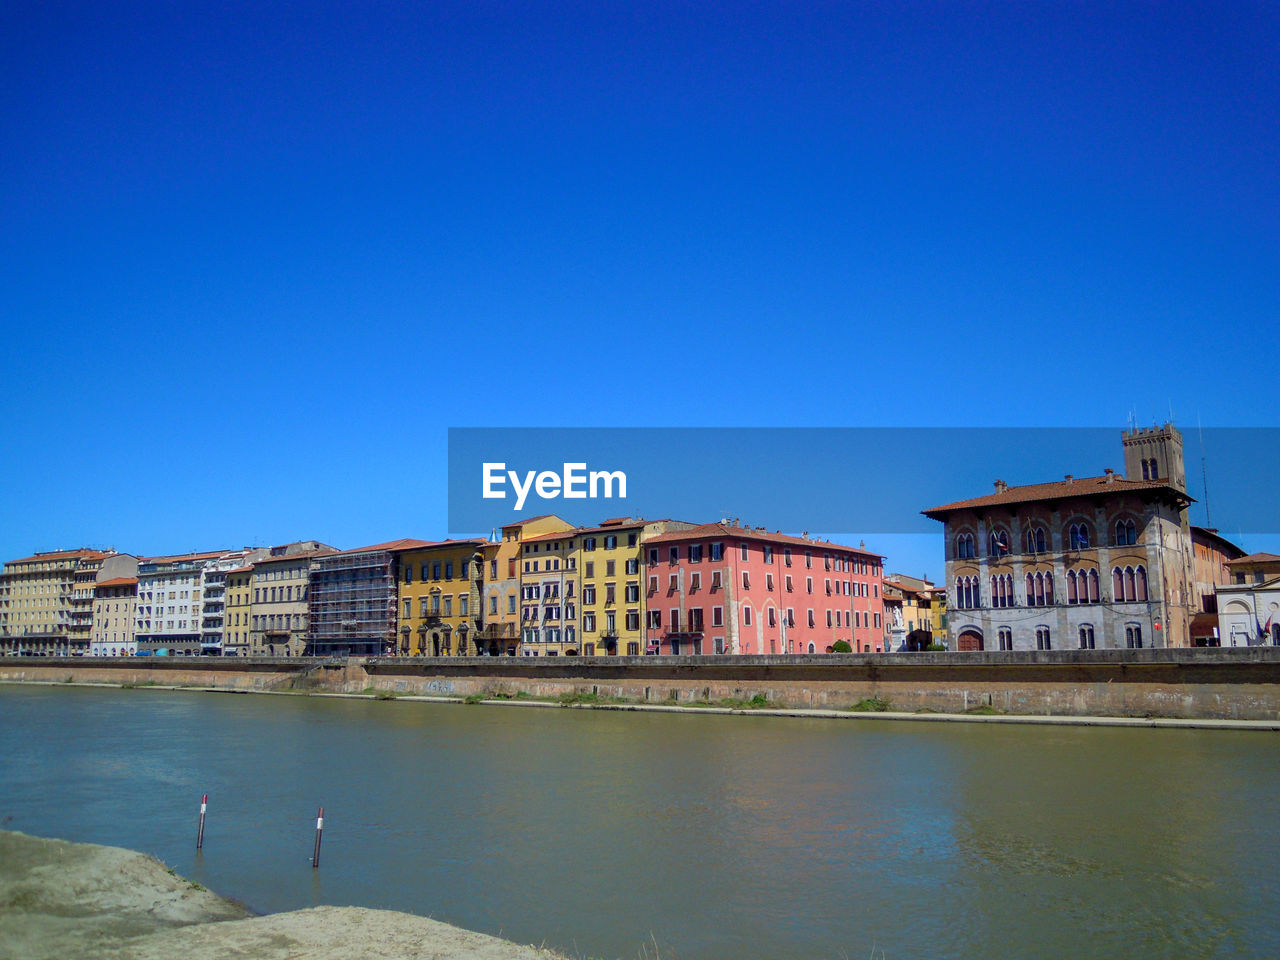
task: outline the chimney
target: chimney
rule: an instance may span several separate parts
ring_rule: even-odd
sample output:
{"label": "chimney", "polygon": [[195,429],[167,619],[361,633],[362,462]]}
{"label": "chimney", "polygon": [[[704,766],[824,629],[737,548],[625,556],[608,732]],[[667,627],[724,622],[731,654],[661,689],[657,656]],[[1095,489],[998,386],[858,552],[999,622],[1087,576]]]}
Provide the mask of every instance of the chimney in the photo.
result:
{"label": "chimney", "polygon": [[1000,479],[994,481],[995,494],[1004,493],[1007,489],[1007,486],[1006,482]]}
{"label": "chimney", "polygon": [[1066,483],[1072,483],[1074,479],[1072,474],[1066,474],[1064,478]]}
{"label": "chimney", "polygon": [[1112,468],[1105,468],[1104,472],[1105,474],[1105,483],[1111,483],[1115,480],[1114,471]]}

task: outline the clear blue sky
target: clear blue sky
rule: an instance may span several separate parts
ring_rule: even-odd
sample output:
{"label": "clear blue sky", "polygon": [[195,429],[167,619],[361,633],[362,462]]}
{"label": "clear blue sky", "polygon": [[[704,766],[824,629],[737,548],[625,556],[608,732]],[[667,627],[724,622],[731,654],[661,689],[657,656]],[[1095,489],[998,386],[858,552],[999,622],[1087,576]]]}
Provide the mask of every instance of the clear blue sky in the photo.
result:
{"label": "clear blue sky", "polygon": [[[146,554],[316,537],[341,546],[445,534],[445,428],[449,425],[1124,425],[1128,415],[1219,425],[1274,425],[1280,295],[1280,9],[1273,4],[790,3],[6,4],[0,14],[0,306],[4,490],[0,558],[88,542]],[[940,574],[940,546],[927,536],[889,560],[908,572]],[[1041,479],[1032,463],[998,468],[1009,481]],[[902,450],[903,462],[945,471],[923,451]]]}

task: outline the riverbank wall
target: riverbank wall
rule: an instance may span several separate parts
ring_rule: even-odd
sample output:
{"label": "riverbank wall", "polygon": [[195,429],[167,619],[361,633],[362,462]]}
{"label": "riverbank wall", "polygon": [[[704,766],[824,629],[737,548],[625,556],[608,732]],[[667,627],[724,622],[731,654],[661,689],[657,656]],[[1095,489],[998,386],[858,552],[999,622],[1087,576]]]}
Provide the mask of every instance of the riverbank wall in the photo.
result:
{"label": "riverbank wall", "polygon": [[1280,647],[1249,648],[801,656],[555,658],[0,658],[0,681],[71,682],[116,685],[162,685],[265,692],[383,693],[463,698],[588,697],[594,700],[677,705],[763,699],[776,706],[842,710],[870,700],[897,710],[960,713],[983,710],[1014,715],[1154,717],[1199,719],[1280,720]]}

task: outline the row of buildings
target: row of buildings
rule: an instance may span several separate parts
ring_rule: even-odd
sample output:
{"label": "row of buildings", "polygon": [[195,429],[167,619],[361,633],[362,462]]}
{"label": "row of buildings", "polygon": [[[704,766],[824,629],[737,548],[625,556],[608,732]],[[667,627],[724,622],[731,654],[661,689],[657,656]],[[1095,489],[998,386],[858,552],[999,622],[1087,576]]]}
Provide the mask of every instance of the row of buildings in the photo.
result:
{"label": "row of buildings", "polygon": [[620,517],[586,528],[548,514],[504,526],[496,538],[434,541],[403,539],[345,551],[312,540],[272,547],[145,557],[83,549],[40,554],[9,562],[0,576],[0,654],[293,656],[298,655],[420,656],[825,653],[837,648],[880,653],[893,642],[895,620],[886,620],[884,558],[865,549],[724,521],[708,524]]}
{"label": "row of buildings", "polygon": [[345,551],[311,540],[275,546],[147,558],[87,549],[40,554],[7,563],[0,578],[0,654],[135,655],[472,655],[813,654],[846,649],[870,653],[940,644],[959,651],[1280,644],[1280,556],[1246,553],[1214,530],[1190,524],[1181,434],[1168,424],[1121,434],[1125,471],[1016,487],[997,480],[993,492],[922,511],[944,525],[945,583],[884,572],[882,556],[867,550],[724,520],[710,524],[619,517],[585,528],[548,514],[509,524],[491,539],[398,540]]}

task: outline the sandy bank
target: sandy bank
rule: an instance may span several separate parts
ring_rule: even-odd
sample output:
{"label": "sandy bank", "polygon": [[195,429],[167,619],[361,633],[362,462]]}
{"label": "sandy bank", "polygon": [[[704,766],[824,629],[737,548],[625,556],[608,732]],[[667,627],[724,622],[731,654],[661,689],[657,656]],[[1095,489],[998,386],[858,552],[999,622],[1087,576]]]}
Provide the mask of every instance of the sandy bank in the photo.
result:
{"label": "sandy bank", "polygon": [[322,960],[345,958],[477,958],[481,960],[560,960],[559,955],[408,914],[351,907],[323,907],[260,917],[251,916],[245,908],[181,878],[151,857],[121,848],[64,842],[0,830],[0,956],[14,960],[60,960],[67,957],[99,957],[108,960],[162,960],[182,956],[195,960],[315,958]]}

